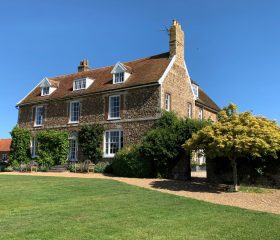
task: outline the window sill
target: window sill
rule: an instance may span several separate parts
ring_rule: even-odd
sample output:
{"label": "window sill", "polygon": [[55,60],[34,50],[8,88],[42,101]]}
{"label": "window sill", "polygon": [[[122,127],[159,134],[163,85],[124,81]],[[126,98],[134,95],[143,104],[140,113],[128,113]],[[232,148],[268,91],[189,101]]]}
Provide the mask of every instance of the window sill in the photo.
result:
{"label": "window sill", "polygon": [[108,117],[107,121],[108,119],[108,121],[113,120],[120,120],[122,118],[118,117],[114,118]]}
{"label": "window sill", "polygon": [[75,122],[68,122],[69,125],[74,124],[79,124],[79,121]]}
{"label": "window sill", "polygon": [[103,155],[103,158],[114,158],[115,154],[111,155]]}
{"label": "window sill", "polygon": [[44,126],[42,125],[35,125],[32,127],[36,128],[40,128]]}

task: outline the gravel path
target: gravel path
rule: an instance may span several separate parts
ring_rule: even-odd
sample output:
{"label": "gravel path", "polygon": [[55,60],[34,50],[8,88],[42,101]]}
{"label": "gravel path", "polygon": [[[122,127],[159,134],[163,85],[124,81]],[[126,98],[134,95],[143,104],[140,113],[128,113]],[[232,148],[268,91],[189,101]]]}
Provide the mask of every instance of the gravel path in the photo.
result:
{"label": "gravel path", "polygon": [[74,177],[81,178],[109,179],[118,181],[137,186],[172,194],[196,199],[218,204],[234,206],[249,209],[273,213],[280,214],[280,190],[276,190],[272,192],[264,193],[249,193],[239,192],[235,193],[225,192],[223,186],[211,186],[203,181],[205,173],[201,172],[192,174],[195,179],[191,182],[162,179],[149,179],[127,178],[107,176],[95,173],[86,174],[80,173],[50,173],[52,172],[24,173],[13,172],[9,173],[0,173],[0,175],[21,175],[44,176]]}

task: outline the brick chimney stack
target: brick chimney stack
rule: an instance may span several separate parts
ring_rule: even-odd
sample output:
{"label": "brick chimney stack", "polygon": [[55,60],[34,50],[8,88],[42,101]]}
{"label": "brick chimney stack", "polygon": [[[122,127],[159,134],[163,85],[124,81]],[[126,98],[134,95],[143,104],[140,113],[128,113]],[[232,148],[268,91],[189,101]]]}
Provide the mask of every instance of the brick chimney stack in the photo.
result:
{"label": "brick chimney stack", "polygon": [[89,63],[89,61],[85,59],[81,61],[80,60],[80,65],[78,67],[78,72],[81,72],[90,70]]}
{"label": "brick chimney stack", "polygon": [[181,63],[184,64],[184,32],[182,31],[181,26],[178,21],[174,20],[169,30],[170,38],[169,43],[170,53],[170,57],[173,57],[175,54],[176,56],[176,61],[181,64]]}

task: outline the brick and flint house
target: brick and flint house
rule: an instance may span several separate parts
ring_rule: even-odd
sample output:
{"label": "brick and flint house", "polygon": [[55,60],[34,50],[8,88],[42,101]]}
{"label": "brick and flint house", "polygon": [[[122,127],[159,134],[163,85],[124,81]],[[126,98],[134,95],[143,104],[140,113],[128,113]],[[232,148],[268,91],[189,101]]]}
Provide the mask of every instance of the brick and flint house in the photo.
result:
{"label": "brick and flint house", "polygon": [[169,52],[127,62],[119,62],[114,65],[95,69],[90,67],[87,60],[81,61],[76,73],[54,77],[46,77],[17,104],[19,113],[18,122],[18,127],[30,129],[32,133],[31,147],[32,155],[36,156],[36,133],[43,129],[65,130],[69,132],[69,139],[70,143],[69,156],[70,161],[82,160],[82,155],[79,150],[77,138],[77,133],[82,126],[87,124],[100,123],[105,127],[103,146],[103,157],[109,159],[122,147],[139,142],[145,133],[152,128],[156,120],[160,117],[163,110],[176,112],[179,116],[184,117],[215,120],[219,108],[196,83],[190,77],[184,60],[184,34],[179,23],[174,20],[170,29]]}

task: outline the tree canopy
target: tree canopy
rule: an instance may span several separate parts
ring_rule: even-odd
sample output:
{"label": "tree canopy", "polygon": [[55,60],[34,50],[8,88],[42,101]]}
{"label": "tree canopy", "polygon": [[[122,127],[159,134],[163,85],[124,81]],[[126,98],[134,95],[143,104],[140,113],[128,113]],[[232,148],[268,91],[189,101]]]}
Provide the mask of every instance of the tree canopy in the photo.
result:
{"label": "tree canopy", "polygon": [[[218,120],[215,124],[207,126],[193,135],[190,139],[186,141],[183,147],[188,150],[194,150],[203,149],[207,157],[215,158],[216,157],[227,157],[231,162],[235,173],[236,170],[236,159],[245,155],[247,155],[253,158],[270,155],[275,158],[277,158],[277,153],[280,149],[280,128],[276,121],[271,121],[264,117],[257,116],[253,116],[251,112],[247,112],[239,113],[236,105],[230,103],[229,106],[224,108],[218,115]],[[234,185],[237,190],[237,174],[234,173]]]}

